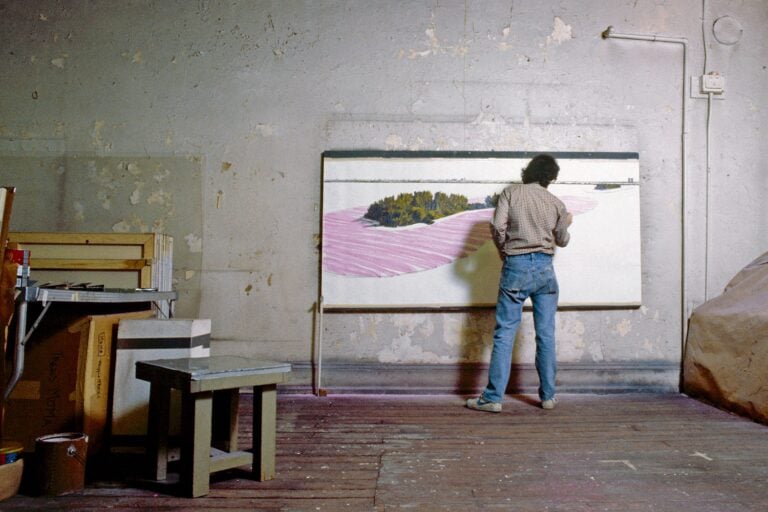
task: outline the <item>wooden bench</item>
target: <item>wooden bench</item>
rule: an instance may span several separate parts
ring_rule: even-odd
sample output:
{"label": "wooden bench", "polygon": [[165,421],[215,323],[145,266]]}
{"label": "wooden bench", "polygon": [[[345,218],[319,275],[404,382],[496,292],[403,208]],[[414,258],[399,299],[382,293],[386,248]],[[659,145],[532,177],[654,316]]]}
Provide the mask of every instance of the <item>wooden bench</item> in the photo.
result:
{"label": "wooden bench", "polygon": [[[150,479],[161,482],[167,479],[169,418],[171,389],[179,389],[182,395],[181,422],[180,486],[183,494],[193,497],[208,495],[210,473],[252,464],[252,478],[261,481],[272,479],[275,475],[276,401],[276,384],[283,382],[291,369],[289,364],[234,356],[213,356],[200,358],[188,358],[142,361],[136,363],[136,378],[150,382],[150,397],[147,436],[147,457]],[[240,387],[253,387],[253,453],[238,450],[238,414],[239,392]]]}

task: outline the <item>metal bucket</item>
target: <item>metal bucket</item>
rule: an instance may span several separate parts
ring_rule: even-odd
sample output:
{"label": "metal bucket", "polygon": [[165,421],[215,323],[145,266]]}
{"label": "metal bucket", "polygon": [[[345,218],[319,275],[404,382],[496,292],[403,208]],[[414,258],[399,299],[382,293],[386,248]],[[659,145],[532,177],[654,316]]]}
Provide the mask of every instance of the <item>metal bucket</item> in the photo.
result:
{"label": "metal bucket", "polygon": [[88,435],[81,433],[59,433],[38,437],[35,442],[36,483],[38,495],[55,496],[82,491],[84,487]]}

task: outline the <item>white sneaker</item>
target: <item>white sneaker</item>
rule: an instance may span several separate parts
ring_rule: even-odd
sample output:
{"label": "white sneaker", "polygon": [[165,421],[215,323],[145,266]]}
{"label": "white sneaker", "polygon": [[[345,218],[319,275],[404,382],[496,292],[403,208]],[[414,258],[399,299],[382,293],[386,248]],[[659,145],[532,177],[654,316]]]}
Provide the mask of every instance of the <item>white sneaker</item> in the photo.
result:
{"label": "white sneaker", "polygon": [[502,409],[502,404],[497,402],[492,402],[485,400],[482,396],[475,398],[467,399],[466,406],[471,409],[487,412],[499,413]]}
{"label": "white sneaker", "polygon": [[545,400],[541,402],[541,407],[546,410],[550,410],[554,409],[557,403],[557,399],[553,397],[552,399]]}

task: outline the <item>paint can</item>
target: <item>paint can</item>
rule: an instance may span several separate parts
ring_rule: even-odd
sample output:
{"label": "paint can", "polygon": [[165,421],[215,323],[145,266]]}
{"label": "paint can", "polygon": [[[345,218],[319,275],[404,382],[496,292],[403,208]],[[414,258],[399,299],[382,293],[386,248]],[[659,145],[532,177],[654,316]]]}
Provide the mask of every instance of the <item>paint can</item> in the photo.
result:
{"label": "paint can", "polygon": [[7,442],[3,442],[0,446],[0,465],[9,464],[15,462],[20,459],[23,451],[23,444],[16,442],[11,441]]}
{"label": "paint can", "polygon": [[35,441],[36,475],[35,484],[39,495],[56,496],[82,491],[84,487],[88,435],[81,433],[57,433],[39,437]]}

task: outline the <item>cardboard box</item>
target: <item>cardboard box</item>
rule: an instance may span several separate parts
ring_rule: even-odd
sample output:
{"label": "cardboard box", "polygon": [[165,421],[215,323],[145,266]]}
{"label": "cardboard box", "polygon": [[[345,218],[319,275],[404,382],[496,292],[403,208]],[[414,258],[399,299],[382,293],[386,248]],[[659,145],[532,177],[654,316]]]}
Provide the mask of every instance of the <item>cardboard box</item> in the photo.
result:
{"label": "cardboard box", "polygon": [[85,378],[78,378],[78,382],[81,386],[78,390],[77,398],[82,404],[83,432],[89,436],[89,447],[92,452],[98,452],[101,448],[108,430],[112,394],[114,342],[119,322],[129,319],[144,319],[153,317],[155,312],[149,310],[139,312],[90,317],[90,321],[86,321],[88,325],[88,334],[87,343],[81,338],[81,346],[80,362],[85,361],[81,374]]}
{"label": "cardboard box", "polygon": [[45,319],[26,345],[24,370],[22,377],[9,398],[5,418],[5,437],[22,443],[26,452],[34,452],[36,438],[43,435],[64,432],[85,432],[89,437],[89,453],[96,454],[103,448],[107,433],[112,373],[111,369],[113,346],[118,322],[122,319],[141,319],[153,316],[153,311],[148,311],[81,316],[64,320],[55,319],[47,325]]}

